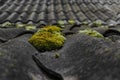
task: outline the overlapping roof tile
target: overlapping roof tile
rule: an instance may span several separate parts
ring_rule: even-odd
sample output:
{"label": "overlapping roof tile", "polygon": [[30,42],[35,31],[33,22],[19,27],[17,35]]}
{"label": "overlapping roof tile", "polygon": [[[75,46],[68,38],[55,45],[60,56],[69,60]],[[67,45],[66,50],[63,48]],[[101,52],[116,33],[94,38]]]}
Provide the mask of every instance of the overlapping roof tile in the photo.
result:
{"label": "overlapping roof tile", "polygon": [[120,22],[120,16],[119,18],[120,12],[120,7],[119,5],[120,1],[118,0],[6,0],[2,1],[2,0],[0,2],[0,23],[3,23],[9,21],[9,22],[18,23],[16,22],[27,23],[32,22],[32,23],[37,25],[45,23],[47,24],[49,23],[54,24],[52,23],[57,23],[57,21],[62,20],[71,20],[69,19],[80,21],[78,22],[90,21],[101,20],[108,23],[111,21],[117,22],[118,25]]}
{"label": "overlapping roof tile", "polygon": [[[120,64],[119,62],[120,58],[120,31],[119,25],[114,26],[104,25],[98,21],[109,24],[120,24],[120,0],[0,0],[0,62],[0,80],[120,80],[120,68],[119,70]],[[65,40],[64,45],[60,48],[55,50],[49,51],[44,51],[43,47],[39,50],[28,42],[30,42],[30,38],[41,26],[39,25],[50,24],[54,24],[58,23],[58,22],[62,24],[62,31],[63,36],[57,31],[52,32],[48,30],[49,32],[44,31],[44,29],[38,31],[45,33],[46,37],[41,38],[41,42],[45,42],[47,49],[49,46],[49,42],[52,47],[54,47],[52,39],[49,39],[48,42],[44,41],[44,38],[51,36],[57,35]],[[78,23],[84,22],[80,25],[74,24],[74,19]],[[39,40],[39,32],[35,38]],[[64,23],[67,24],[68,21],[70,25],[63,25]],[[38,46],[42,44],[38,40]],[[13,24],[15,23],[26,23],[24,24]],[[61,44],[61,41],[54,39]],[[56,30],[55,26],[51,26]],[[33,43],[37,44],[33,39]],[[86,23],[91,21],[92,23]],[[33,25],[27,25],[29,24],[35,24]],[[92,21],[97,21],[93,22]]]}

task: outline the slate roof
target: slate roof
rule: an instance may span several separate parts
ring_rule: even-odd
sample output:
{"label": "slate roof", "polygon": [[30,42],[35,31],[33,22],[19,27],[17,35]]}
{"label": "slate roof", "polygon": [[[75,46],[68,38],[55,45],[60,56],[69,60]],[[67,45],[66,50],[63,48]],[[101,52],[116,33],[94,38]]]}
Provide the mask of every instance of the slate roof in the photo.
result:
{"label": "slate roof", "polygon": [[54,24],[58,22],[58,20],[68,20],[72,19],[76,21],[77,22],[81,22],[85,21],[92,22],[90,21],[100,20],[109,24],[111,23],[114,24],[119,24],[120,22],[120,0],[1,0],[0,3],[0,23],[3,23],[9,21],[9,22],[18,23],[16,22],[25,23],[29,23],[38,25],[43,24]]}
{"label": "slate roof", "polygon": [[[83,24],[84,25],[68,25],[64,27],[62,33],[65,35],[66,39],[65,43],[64,43],[63,47],[57,50],[41,52],[37,50],[34,46],[29,43],[28,40],[38,29],[37,27],[35,30],[30,30],[30,31],[23,27],[23,28],[14,27],[13,25],[8,27],[2,28],[0,26],[0,80],[120,80],[120,30],[120,25],[114,26],[109,26],[96,27],[91,25],[87,26]],[[66,21],[70,19],[74,19],[78,23],[86,21],[91,22],[91,21],[100,20],[108,24],[120,24],[120,0],[0,0],[0,24],[6,22],[23,23],[34,24],[38,26],[42,24],[53,24],[58,23],[56,22],[60,20],[64,20]],[[79,34],[78,31],[81,30],[88,28],[88,27],[101,33],[106,38],[97,38],[82,34]],[[56,53],[60,57],[56,58]]]}

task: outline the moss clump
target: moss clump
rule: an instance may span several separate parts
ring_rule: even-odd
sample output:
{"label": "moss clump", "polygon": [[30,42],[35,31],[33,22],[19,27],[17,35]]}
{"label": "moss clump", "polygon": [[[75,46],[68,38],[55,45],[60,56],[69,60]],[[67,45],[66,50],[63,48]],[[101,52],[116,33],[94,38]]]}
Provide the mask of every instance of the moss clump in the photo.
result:
{"label": "moss clump", "polygon": [[14,27],[16,25],[14,23],[6,22],[1,25],[3,27]]}
{"label": "moss clump", "polygon": [[59,20],[58,23],[59,26],[63,28],[65,27],[65,21],[61,20]]}
{"label": "moss clump", "polygon": [[23,24],[16,24],[16,26],[14,27],[19,28],[23,28],[27,25]]}
{"label": "moss clump", "polygon": [[64,45],[65,37],[63,35],[62,36],[60,30],[62,29],[56,26],[53,26],[53,29],[52,26],[48,26],[48,27],[41,28],[40,30],[29,39],[29,42],[34,46],[40,51],[52,50],[57,49],[61,47],[62,47],[63,43]]}
{"label": "moss clump", "polygon": [[87,22],[82,22],[82,25],[87,25],[88,27],[89,23]]}
{"label": "moss clump", "polygon": [[68,20],[68,23],[73,25],[74,23],[75,25],[75,20]]}
{"label": "moss clump", "polygon": [[102,26],[102,22],[100,21],[94,21],[91,26],[92,27],[101,27]]}
{"label": "moss clump", "polygon": [[35,30],[36,28],[36,26],[32,25],[26,25],[25,29],[28,30]]}
{"label": "moss clump", "polygon": [[104,38],[104,36],[98,32],[94,30],[90,29],[86,29],[84,30],[80,30],[79,33],[87,34],[87,35],[99,38]]}
{"label": "moss clump", "polygon": [[37,27],[31,24],[16,24],[16,28],[23,28],[27,30],[35,30],[36,28]]}
{"label": "moss clump", "polygon": [[4,22],[6,23],[0,24],[0,27],[4,27],[13,28],[22,28],[28,30],[35,30],[36,28],[37,27],[31,24],[28,24],[16,23]]}
{"label": "moss clump", "polygon": [[59,58],[60,56],[60,54],[59,53],[55,53],[55,58]]}
{"label": "moss clump", "polygon": [[54,26],[45,26],[45,27],[40,29],[38,32],[42,32],[45,31],[53,33],[56,32],[61,32],[62,29],[60,27]]}

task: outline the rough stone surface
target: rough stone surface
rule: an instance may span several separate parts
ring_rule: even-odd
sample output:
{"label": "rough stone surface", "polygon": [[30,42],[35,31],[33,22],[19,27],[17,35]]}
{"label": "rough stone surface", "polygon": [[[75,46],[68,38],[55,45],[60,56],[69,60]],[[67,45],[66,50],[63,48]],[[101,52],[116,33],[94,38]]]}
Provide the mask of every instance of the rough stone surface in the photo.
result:
{"label": "rough stone surface", "polygon": [[[119,3],[120,5],[120,0],[0,0],[0,76],[0,80],[120,80],[120,43],[120,8]],[[64,20],[65,24],[69,24],[68,21],[72,19],[73,21],[74,19],[76,24],[72,25],[63,25],[65,26],[62,33],[66,36],[67,40],[66,40],[64,45],[61,49],[52,51],[40,52],[31,45],[27,40],[37,31],[35,30],[29,31],[22,28],[8,27],[10,28],[1,26],[4,22],[31,24],[35,24],[38,28],[42,27],[47,24],[56,24],[60,20]],[[101,33],[106,38],[97,38],[82,34],[78,34],[78,30],[79,31],[87,28],[91,28]],[[85,25],[97,20],[101,21],[103,25],[108,27],[93,27],[87,26]],[[83,24],[84,21],[84,26]]]}
{"label": "rough stone surface", "polygon": [[[84,35],[78,34],[79,35],[75,35],[69,39],[67,41],[63,48],[61,50],[54,52],[47,52],[40,54],[39,53],[36,57],[41,63],[41,67],[45,67],[44,69],[48,68],[48,73],[49,71],[50,70],[56,72],[53,74],[57,76],[57,75],[56,73],[57,73],[62,76],[63,80],[119,80],[120,78],[118,74],[120,74],[120,70],[119,69],[120,65],[119,61],[120,59],[119,54],[120,56],[120,45],[116,44],[118,43],[113,43],[112,41],[100,39],[95,38]],[[60,56],[59,58],[55,58],[55,54],[57,53],[61,55]],[[59,80],[59,77],[58,78]]]}
{"label": "rough stone surface", "polygon": [[51,80],[47,78],[40,70],[35,64],[33,60],[32,59],[32,55],[38,51],[33,47],[33,46],[28,43],[28,39],[31,35],[32,34],[28,34],[24,35],[18,38],[14,39],[11,40],[5,43],[0,45],[0,79],[3,80]]}

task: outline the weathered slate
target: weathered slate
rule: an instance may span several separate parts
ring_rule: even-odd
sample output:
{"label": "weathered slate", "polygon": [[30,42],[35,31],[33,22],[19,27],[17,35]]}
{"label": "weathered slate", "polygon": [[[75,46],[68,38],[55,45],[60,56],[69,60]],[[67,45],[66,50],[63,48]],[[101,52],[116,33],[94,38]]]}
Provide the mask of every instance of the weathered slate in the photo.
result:
{"label": "weathered slate", "polygon": [[32,35],[31,34],[27,34],[25,35],[24,35],[18,38],[13,39],[1,45],[0,46],[0,80],[50,80],[50,79],[46,77],[36,65],[32,59],[32,55],[38,51],[28,42],[28,38]]}
{"label": "weathered slate", "polygon": [[[119,54],[120,56],[120,45],[109,40],[107,40],[95,38],[88,36],[80,34],[76,35],[74,35],[74,36],[67,40],[64,46],[61,50],[54,52],[46,52],[33,57],[37,64],[38,63],[39,67],[43,69],[49,73],[47,74],[54,74],[58,79],[59,80],[119,80],[120,78],[120,68],[119,70],[120,65],[119,61],[120,59]],[[55,58],[55,55],[58,54],[60,55],[59,58]]]}
{"label": "weathered slate", "polygon": [[35,30],[31,31],[28,31],[22,28],[0,28],[0,39],[3,40],[7,40],[15,38],[25,34],[32,34],[36,31]]}

